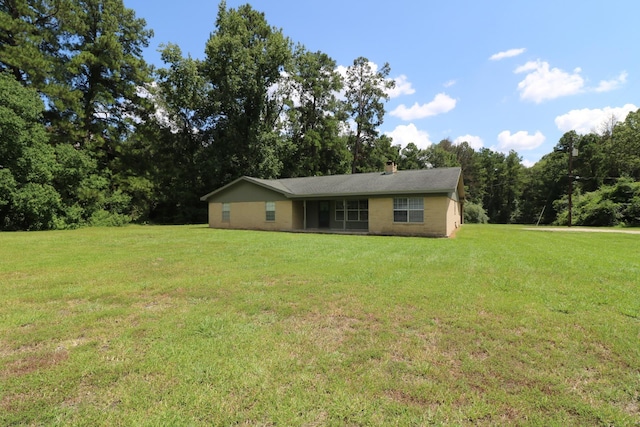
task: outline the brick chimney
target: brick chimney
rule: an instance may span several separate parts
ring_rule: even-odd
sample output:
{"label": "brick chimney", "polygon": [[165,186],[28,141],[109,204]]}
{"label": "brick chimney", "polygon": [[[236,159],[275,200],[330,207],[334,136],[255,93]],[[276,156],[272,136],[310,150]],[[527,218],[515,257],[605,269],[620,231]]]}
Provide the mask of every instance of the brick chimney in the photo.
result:
{"label": "brick chimney", "polygon": [[387,175],[395,174],[397,171],[397,165],[392,161],[387,161],[385,167],[385,169],[384,174]]}

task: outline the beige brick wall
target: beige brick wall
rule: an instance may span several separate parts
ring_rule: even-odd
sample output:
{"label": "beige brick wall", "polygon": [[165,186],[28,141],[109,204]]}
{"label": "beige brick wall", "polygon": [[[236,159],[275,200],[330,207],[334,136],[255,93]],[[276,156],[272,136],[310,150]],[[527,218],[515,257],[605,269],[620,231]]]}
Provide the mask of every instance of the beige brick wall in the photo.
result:
{"label": "beige brick wall", "polygon": [[[369,198],[369,232],[376,234],[386,234],[436,236],[450,236],[460,225],[460,211],[458,202],[444,196],[430,196],[424,198],[424,223],[393,223],[393,198]],[[230,222],[222,222],[222,203],[213,202],[209,203],[209,227],[216,228],[251,229],[272,230],[291,230],[303,228],[303,208],[301,202],[276,201],[276,221],[265,221],[265,202],[237,202],[231,203]]]}
{"label": "beige brick wall", "polygon": [[208,211],[209,227],[214,228],[227,228],[229,223],[222,223],[221,220],[222,203],[216,203],[210,202],[208,205]]}
{"label": "beige brick wall", "polygon": [[393,198],[375,198],[369,199],[369,229],[370,233],[385,234],[412,235],[439,236],[448,236],[447,227],[447,210],[450,199],[446,196],[424,197],[424,223],[393,223]]}
{"label": "beige brick wall", "polygon": [[209,227],[216,228],[250,229],[273,230],[292,230],[293,210],[292,201],[276,201],[276,210],[275,221],[266,221],[266,210],[265,201],[259,202],[235,202],[230,204],[230,222],[222,222],[222,203],[213,202],[209,203]]}
{"label": "beige brick wall", "polygon": [[461,225],[460,206],[459,202],[452,199],[448,199],[447,217],[446,215],[447,221],[447,236],[451,235]]}

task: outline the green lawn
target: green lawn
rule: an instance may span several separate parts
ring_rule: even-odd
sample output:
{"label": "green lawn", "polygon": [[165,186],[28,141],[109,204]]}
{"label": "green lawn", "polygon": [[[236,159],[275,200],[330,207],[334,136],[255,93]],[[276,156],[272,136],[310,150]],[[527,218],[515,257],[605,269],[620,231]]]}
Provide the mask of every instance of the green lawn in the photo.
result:
{"label": "green lawn", "polygon": [[73,231],[0,234],[0,425],[383,425],[640,425],[640,235],[525,231],[519,227],[465,225],[454,239],[325,235],[213,230],[203,226],[94,228]]}

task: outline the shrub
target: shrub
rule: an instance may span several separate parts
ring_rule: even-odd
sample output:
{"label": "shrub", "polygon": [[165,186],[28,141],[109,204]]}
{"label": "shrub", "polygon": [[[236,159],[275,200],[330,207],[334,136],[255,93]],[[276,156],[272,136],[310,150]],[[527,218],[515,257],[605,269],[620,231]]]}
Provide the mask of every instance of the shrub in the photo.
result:
{"label": "shrub", "polygon": [[631,226],[640,226],[640,195],[635,195],[627,205],[622,211],[622,215],[625,221],[626,225]]}
{"label": "shrub", "polygon": [[464,202],[464,219],[465,223],[479,223],[484,224],[488,223],[489,218],[487,214],[482,205],[476,203],[470,202]]}
{"label": "shrub", "polygon": [[[598,190],[581,195],[574,205],[572,213],[573,223],[577,225],[594,226],[613,226],[622,225],[635,226],[640,225],[640,182],[635,182],[629,179],[620,179],[614,186],[601,186]],[[562,225],[567,225],[568,213],[567,199],[566,196],[554,203],[554,207],[560,208],[556,223]]]}
{"label": "shrub", "polygon": [[595,226],[614,226],[620,224],[620,204],[610,200],[601,200],[596,203],[589,203],[578,207],[581,209],[576,212],[576,225]]}
{"label": "shrub", "polygon": [[104,210],[96,210],[92,215],[90,219],[90,225],[93,226],[107,227],[122,226],[129,224],[131,222],[129,216],[122,214],[114,213]]}

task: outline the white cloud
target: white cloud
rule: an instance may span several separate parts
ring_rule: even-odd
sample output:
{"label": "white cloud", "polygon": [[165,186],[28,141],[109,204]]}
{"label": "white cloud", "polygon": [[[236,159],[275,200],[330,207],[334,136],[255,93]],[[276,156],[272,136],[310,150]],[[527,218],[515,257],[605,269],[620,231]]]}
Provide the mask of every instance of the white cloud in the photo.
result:
{"label": "white cloud", "polygon": [[337,65],[336,71],[344,78],[346,78],[347,72],[348,67],[347,66],[339,65],[338,67]]}
{"label": "white cloud", "polygon": [[453,141],[454,145],[457,145],[461,143],[466,141],[469,145],[471,147],[475,150],[478,150],[484,147],[484,143],[481,137],[467,134],[468,135],[464,135],[457,138]]}
{"label": "white cloud", "polygon": [[571,73],[566,72],[558,68],[550,68],[548,61],[529,61],[515,70],[516,74],[523,73],[527,73],[526,77],[518,85],[521,99],[540,103],[544,101],[579,93],[584,90],[584,80],[580,75],[581,69],[577,68]]}
{"label": "white cloud", "polygon": [[513,134],[509,131],[505,130],[498,135],[498,150],[502,152],[507,152],[512,149],[516,151],[534,149],[540,146],[545,140],[545,136],[539,131],[532,135],[531,135],[526,131],[519,131]]}
{"label": "white cloud", "polygon": [[456,84],[458,82],[454,79],[451,79],[443,84],[444,87],[447,88],[452,86]]}
{"label": "white cloud", "polygon": [[625,83],[628,75],[627,71],[623,71],[617,78],[610,80],[606,81],[604,80],[600,82],[598,87],[594,89],[597,92],[606,92],[611,91],[617,89]]}
{"label": "white cloud", "polygon": [[573,130],[581,134],[587,134],[598,129],[613,116],[619,121],[623,121],[630,112],[635,111],[639,108],[633,104],[627,104],[622,107],[606,107],[602,109],[589,109],[571,110],[566,114],[556,117],[555,123],[559,130],[565,132]]}
{"label": "white cloud", "polygon": [[416,92],[412,85],[409,81],[406,75],[401,75],[394,79],[395,84],[394,88],[388,91],[389,98],[394,98],[398,97],[402,95],[410,95]]}
{"label": "white cloud", "polygon": [[408,109],[404,104],[400,105],[388,114],[398,117],[403,120],[407,121],[429,117],[448,112],[455,108],[457,101],[446,94],[442,93],[436,95],[432,101],[426,104],[420,105],[416,103]]}
{"label": "white cloud", "polygon": [[427,132],[420,130],[412,123],[408,125],[400,125],[390,132],[385,132],[385,134],[393,138],[393,144],[395,145],[399,144],[404,148],[407,144],[411,142],[415,143],[418,148],[423,149],[429,147],[432,143]]}
{"label": "white cloud", "polygon": [[531,160],[523,159],[521,162],[522,165],[528,168],[532,167],[536,162]]}
{"label": "white cloud", "polygon": [[507,58],[518,56],[525,52],[527,48],[521,48],[517,49],[512,49],[494,54],[488,59],[495,61],[501,60]]}

